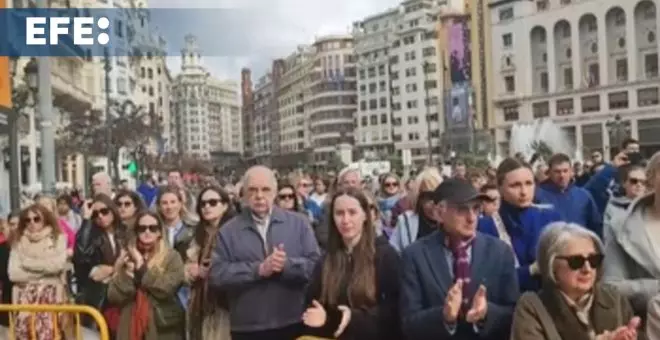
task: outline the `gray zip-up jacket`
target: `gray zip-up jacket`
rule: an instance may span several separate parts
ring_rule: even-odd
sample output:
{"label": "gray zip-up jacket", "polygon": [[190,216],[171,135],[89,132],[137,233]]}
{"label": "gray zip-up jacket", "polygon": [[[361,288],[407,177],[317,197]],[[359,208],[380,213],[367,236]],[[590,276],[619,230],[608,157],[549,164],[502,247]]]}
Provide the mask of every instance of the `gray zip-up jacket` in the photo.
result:
{"label": "gray zip-up jacket", "polygon": [[[301,318],[305,308],[304,303],[305,287],[320,256],[318,245],[308,219],[302,214],[286,211],[274,206],[270,215],[265,242],[261,237],[251,213],[248,209],[228,222],[219,231],[216,245],[212,255],[212,263],[209,275],[209,284],[226,292],[228,297],[231,326],[231,331],[248,332],[278,329],[301,322]],[[259,266],[272,251],[282,243],[287,256],[287,261],[282,272],[266,278],[259,276]]]}

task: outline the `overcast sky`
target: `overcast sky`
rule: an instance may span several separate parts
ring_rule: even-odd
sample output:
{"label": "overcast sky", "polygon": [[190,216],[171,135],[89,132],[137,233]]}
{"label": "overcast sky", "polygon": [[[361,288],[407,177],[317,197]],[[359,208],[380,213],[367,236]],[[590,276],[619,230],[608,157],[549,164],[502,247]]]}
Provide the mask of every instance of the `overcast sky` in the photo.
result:
{"label": "overcast sky", "polygon": [[[203,25],[214,41],[213,49],[220,46],[228,52],[221,57],[213,56],[203,57],[204,62],[213,75],[221,79],[229,79],[240,80],[240,69],[247,66],[253,70],[253,80],[264,74],[268,69],[273,59],[286,56],[295,50],[296,46],[313,42],[315,36],[337,33],[349,33],[352,23],[368,16],[399,5],[401,0],[228,0],[151,0],[148,6],[164,8],[232,8],[241,20],[233,20],[230,28],[222,25],[220,17],[214,22],[204,22]],[[168,63],[173,75],[180,71],[180,60],[176,57],[170,57]],[[232,40],[230,36],[239,36],[241,40],[249,40],[250,49]],[[176,26],[183,36],[187,33],[185,24]],[[167,42],[178,46],[183,42]],[[233,34],[228,29],[239,33]]]}

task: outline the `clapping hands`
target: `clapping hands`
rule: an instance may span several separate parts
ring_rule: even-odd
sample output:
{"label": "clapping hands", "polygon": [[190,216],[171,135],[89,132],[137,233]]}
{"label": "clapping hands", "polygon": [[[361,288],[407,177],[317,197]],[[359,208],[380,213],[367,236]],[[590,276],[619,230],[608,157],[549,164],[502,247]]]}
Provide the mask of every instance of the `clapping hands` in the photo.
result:
{"label": "clapping hands", "polygon": [[641,323],[641,319],[638,317],[633,317],[627,325],[618,328],[612,331],[606,331],[596,337],[596,340],[637,340],[637,330]]}
{"label": "clapping hands", "polygon": [[259,275],[263,277],[268,277],[275,273],[279,273],[283,270],[287,260],[287,255],[284,249],[284,244],[279,244],[278,246],[273,248],[273,252],[260,264],[259,269]]}
{"label": "clapping hands", "polygon": [[[444,322],[447,324],[455,324],[459,317],[462,305],[464,280],[459,279],[449,290],[447,294],[443,311]],[[486,294],[486,287],[481,284],[473,298],[471,307],[467,312],[464,319],[469,323],[475,324],[484,320],[487,314],[488,304]]]}

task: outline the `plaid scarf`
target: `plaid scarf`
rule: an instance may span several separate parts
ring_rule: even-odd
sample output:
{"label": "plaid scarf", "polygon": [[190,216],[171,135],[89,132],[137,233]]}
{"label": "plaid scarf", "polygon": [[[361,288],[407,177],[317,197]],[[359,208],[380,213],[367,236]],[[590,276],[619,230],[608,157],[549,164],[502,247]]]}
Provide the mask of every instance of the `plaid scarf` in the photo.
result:
{"label": "plaid scarf", "polygon": [[470,260],[468,250],[472,245],[474,238],[467,239],[469,240],[449,241],[449,247],[453,254],[454,263],[453,267],[455,280],[463,280],[462,295],[463,298],[462,303],[463,311],[467,311],[470,307],[469,291],[470,279]]}

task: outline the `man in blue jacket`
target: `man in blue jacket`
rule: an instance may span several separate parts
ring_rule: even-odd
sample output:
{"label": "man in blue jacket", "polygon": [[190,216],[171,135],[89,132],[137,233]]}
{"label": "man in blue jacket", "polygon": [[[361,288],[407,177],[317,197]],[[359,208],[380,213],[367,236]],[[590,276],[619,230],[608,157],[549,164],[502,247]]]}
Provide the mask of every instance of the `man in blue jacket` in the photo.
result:
{"label": "man in blue jacket", "polygon": [[536,196],[539,202],[543,203],[552,204],[561,217],[563,221],[567,222],[576,223],[587,228],[602,237],[602,214],[599,212],[595,202],[590,193],[584,189],[574,185],[573,177],[574,173],[570,158],[565,154],[559,153],[552,156],[548,161],[549,171],[549,180],[539,185],[539,189]]}
{"label": "man in blue jacket", "polygon": [[513,310],[519,295],[513,252],[503,241],[477,231],[482,196],[468,182],[458,179],[448,179],[434,191],[434,200],[443,206],[439,210],[443,223],[442,229],[417,240],[403,251],[400,306],[402,319],[402,329],[407,339],[423,340],[427,339],[500,340],[509,338]]}

